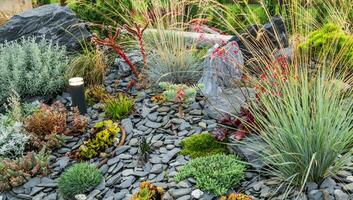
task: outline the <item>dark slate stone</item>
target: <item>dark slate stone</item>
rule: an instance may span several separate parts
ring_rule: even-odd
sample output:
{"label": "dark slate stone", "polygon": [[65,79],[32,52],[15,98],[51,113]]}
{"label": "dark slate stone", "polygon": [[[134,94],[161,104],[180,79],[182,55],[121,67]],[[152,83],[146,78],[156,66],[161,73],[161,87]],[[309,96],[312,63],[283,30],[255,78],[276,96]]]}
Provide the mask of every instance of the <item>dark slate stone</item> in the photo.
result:
{"label": "dark slate stone", "polygon": [[[282,19],[278,16],[274,16],[271,21],[263,25],[262,27],[258,25],[253,25],[247,28],[247,30],[241,35],[242,39],[237,36],[232,37],[229,42],[236,41],[246,61],[254,57],[251,52],[246,46],[245,43],[249,43],[255,46],[259,47],[260,50],[264,48],[261,41],[265,40],[267,41],[271,41],[271,47],[279,49],[288,47],[288,38],[287,38],[285,25]],[[258,34],[261,33],[262,35],[259,42]],[[263,51],[264,55],[267,54]],[[276,33],[277,35],[279,37],[276,37]],[[257,52],[260,53],[262,52]]]}
{"label": "dark slate stone", "polygon": [[4,43],[6,41],[12,41],[17,40],[23,37],[34,37],[39,38],[44,37],[47,39],[52,39],[56,43],[67,48],[70,51],[76,50],[80,48],[79,42],[81,42],[88,39],[91,35],[87,29],[85,24],[80,22],[69,8],[51,4],[52,5],[46,5],[33,9],[28,10],[11,18],[6,24],[0,27],[0,43]]}

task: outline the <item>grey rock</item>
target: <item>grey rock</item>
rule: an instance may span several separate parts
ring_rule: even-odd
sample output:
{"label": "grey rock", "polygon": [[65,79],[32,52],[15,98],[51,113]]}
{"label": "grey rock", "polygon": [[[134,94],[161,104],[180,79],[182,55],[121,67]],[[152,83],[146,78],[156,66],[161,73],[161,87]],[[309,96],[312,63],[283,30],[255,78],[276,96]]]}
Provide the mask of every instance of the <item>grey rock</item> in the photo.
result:
{"label": "grey rock", "polygon": [[126,151],[131,147],[128,146],[121,146],[119,147],[115,150],[116,154],[116,155],[120,155],[120,154],[125,152]]}
{"label": "grey rock", "polygon": [[192,190],[191,196],[196,199],[200,199],[204,194],[204,192],[198,189],[197,189],[193,191]]}
{"label": "grey rock", "polygon": [[125,118],[127,119],[123,119],[121,122],[121,123],[125,130],[127,134],[131,134],[133,129],[133,124],[130,118]]}
{"label": "grey rock", "polygon": [[187,195],[177,198],[177,200],[190,200],[191,198],[191,196],[190,195]]}
{"label": "grey rock", "polygon": [[37,177],[30,179],[30,180],[23,185],[23,186],[25,189],[28,188],[32,188],[39,184],[40,184],[40,178],[38,177]]}
{"label": "grey rock", "polygon": [[55,193],[52,193],[48,195],[42,200],[56,200],[58,195]]}
{"label": "grey rock", "polygon": [[145,126],[156,129],[161,127],[163,125],[160,123],[149,121],[147,121],[145,125]]}
{"label": "grey rock", "polygon": [[353,183],[351,183],[343,185],[343,188],[344,190],[349,192],[353,192]]}
{"label": "grey rock", "polygon": [[163,172],[163,165],[161,164],[155,164],[157,165],[153,165],[152,170],[151,168],[150,173],[154,174],[158,174]]}
{"label": "grey rock", "polygon": [[75,195],[75,199],[78,200],[86,200],[87,198],[87,196],[83,194],[77,194],[79,195]]}
{"label": "grey rock", "polygon": [[307,193],[309,193],[313,190],[319,189],[318,188],[318,184],[314,182],[308,182],[306,185],[306,189]]}
{"label": "grey rock", "polygon": [[[203,83],[204,87],[201,92],[207,97],[213,97],[217,96],[222,88],[228,87],[232,87],[232,84],[230,84],[236,80],[240,80],[242,74],[240,70],[244,63],[244,59],[242,53],[239,49],[238,44],[230,43],[223,47],[219,47],[219,45],[215,45],[214,47],[209,50],[203,65],[204,69],[203,74],[198,83]],[[213,56],[219,48],[223,48],[225,51],[224,55],[220,56]],[[239,53],[233,53],[237,51]]]}
{"label": "grey rock", "polygon": [[169,151],[167,154],[163,155],[162,160],[163,163],[167,163],[181,150],[176,148],[174,149]]}
{"label": "grey rock", "polygon": [[184,188],[182,189],[173,189],[169,190],[169,192],[174,198],[178,198],[183,196],[188,195],[191,193],[191,189],[189,188]]}
{"label": "grey rock", "polygon": [[191,127],[191,126],[188,122],[184,122],[180,124],[179,130],[182,131],[188,129],[192,128]]}
{"label": "grey rock", "polygon": [[163,197],[162,200],[174,200],[174,199],[169,192],[166,192]]}
{"label": "grey rock", "polygon": [[107,163],[108,165],[109,166],[110,166],[120,161],[120,157],[114,157],[110,159],[109,159]]}
{"label": "grey rock", "polygon": [[325,189],[331,194],[333,194],[335,185],[336,185],[336,182],[331,178],[330,177],[326,178],[322,183],[321,182],[320,189]]}
{"label": "grey rock", "polygon": [[131,186],[136,179],[134,176],[129,176],[128,178],[119,185],[119,187],[123,189],[128,188]]}
{"label": "grey rock", "polygon": [[322,200],[324,195],[323,195],[322,191],[318,190],[312,190],[308,195],[308,199],[311,200]]}
{"label": "grey rock", "polygon": [[336,200],[348,200],[350,199],[348,194],[345,193],[341,190],[336,189],[335,191],[334,189],[334,196]]}
{"label": "grey rock", "polygon": [[109,186],[107,187],[111,186],[117,182],[119,182],[117,181],[121,178],[121,174],[115,174],[115,175],[109,178],[106,183],[106,186]]}
{"label": "grey rock", "polygon": [[66,46],[71,51],[81,48],[80,43],[86,40],[91,36],[84,23],[82,23],[76,18],[74,13],[67,7],[63,7],[52,4],[49,5],[45,5],[34,9],[30,9],[20,14],[13,17],[4,25],[0,27],[0,43],[4,43],[6,41],[11,41],[20,39],[22,37],[34,37],[38,38],[43,37],[50,39],[62,46]]}

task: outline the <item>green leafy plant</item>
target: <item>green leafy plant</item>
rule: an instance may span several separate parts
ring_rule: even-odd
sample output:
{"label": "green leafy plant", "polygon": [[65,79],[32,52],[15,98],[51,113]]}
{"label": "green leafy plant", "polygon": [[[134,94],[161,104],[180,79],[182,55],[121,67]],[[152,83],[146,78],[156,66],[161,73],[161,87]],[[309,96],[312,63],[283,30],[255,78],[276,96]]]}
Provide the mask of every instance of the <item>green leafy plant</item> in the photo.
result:
{"label": "green leafy plant", "polygon": [[85,81],[88,85],[97,85],[102,84],[106,73],[108,61],[108,59],[102,51],[97,49],[95,50],[91,50],[87,48],[85,49],[84,49],[83,53],[78,55],[72,59],[66,75],[68,78],[77,77],[83,77]]}
{"label": "green leafy plant", "polygon": [[202,84],[198,84],[198,85],[194,87],[190,87],[184,84],[173,84],[166,82],[162,82],[158,85],[164,90],[163,95],[167,101],[181,103],[186,103],[195,101],[195,98],[198,91],[199,90],[203,88],[203,86]]}
{"label": "green leafy plant", "polygon": [[311,54],[314,59],[329,59],[337,61],[340,61],[340,66],[341,64],[344,71],[344,67],[348,67],[352,73],[353,69],[351,66],[353,63],[353,51],[352,53],[353,45],[353,36],[347,33],[337,24],[331,23],[327,23],[321,28],[312,32],[305,41],[298,45],[298,49],[303,53]]}
{"label": "green leafy plant", "polygon": [[25,183],[29,178],[41,175],[43,176],[49,174],[49,165],[48,167],[49,159],[49,155],[44,153],[46,152],[42,151],[36,154],[32,152],[28,153],[27,155],[13,160],[0,158],[0,190],[1,192],[9,190],[13,187],[19,186]]}
{"label": "green leafy plant", "polygon": [[103,103],[107,100],[113,98],[105,89],[103,86],[90,86],[85,92],[85,99],[88,105],[92,106],[93,105],[100,102],[104,102]]}
{"label": "green leafy plant", "polygon": [[110,99],[106,100],[106,101],[103,108],[107,116],[111,117],[115,120],[120,120],[129,115],[133,108],[134,104],[134,100],[131,98],[121,93],[120,92],[117,96],[117,97]]}
{"label": "green leafy plant", "polygon": [[196,180],[197,187],[202,190],[214,193],[218,195],[222,195],[226,193],[229,189],[240,182],[244,177],[245,165],[240,162],[235,156],[229,155],[218,154],[209,156],[197,158],[190,161],[184,166],[181,169],[175,178],[178,182],[182,180],[187,178],[192,177]]}
{"label": "green leafy plant", "polygon": [[109,120],[107,120],[102,122],[96,123],[94,127],[93,126],[92,134],[91,138],[86,141],[80,146],[79,150],[79,154],[80,158],[85,159],[89,159],[95,157],[99,155],[99,153],[105,152],[106,149],[111,146],[116,142],[118,141],[118,134],[120,131],[120,129],[117,124],[113,123],[113,121]]}
{"label": "green leafy plant", "polygon": [[132,200],[155,200],[162,199],[164,192],[163,188],[157,187],[148,182],[141,182],[140,185],[140,189],[136,194],[135,193],[131,199]]}
{"label": "green leafy plant", "polygon": [[72,166],[63,173],[59,178],[58,183],[58,187],[60,192],[65,199],[74,199],[75,195],[79,194],[83,194],[88,192],[96,186],[101,182],[103,177],[99,169],[87,163],[80,163]]}
{"label": "green leafy plant", "polygon": [[2,103],[15,91],[22,97],[26,96],[45,95],[53,94],[62,90],[65,85],[65,72],[68,66],[69,60],[66,50],[64,48],[54,44],[50,41],[43,39],[37,42],[33,37],[28,39],[23,39],[18,42],[7,42],[0,45],[0,103]]}
{"label": "green leafy plant", "polygon": [[192,158],[203,157],[216,154],[227,154],[228,152],[226,145],[219,142],[212,136],[208,133],[202,133],[200,134],[191,136],[181,141],[181,143],[182,149],[180,153],[183,155],[188,155],[192,157]]}

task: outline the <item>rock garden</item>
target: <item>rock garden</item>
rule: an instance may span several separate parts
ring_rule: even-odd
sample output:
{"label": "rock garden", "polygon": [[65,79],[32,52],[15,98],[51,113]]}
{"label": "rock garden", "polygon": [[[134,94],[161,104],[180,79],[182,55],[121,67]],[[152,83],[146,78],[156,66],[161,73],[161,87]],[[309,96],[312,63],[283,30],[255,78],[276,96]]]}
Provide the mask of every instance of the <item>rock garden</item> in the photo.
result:
{"label": "rock garden", "polygon": [[0,116],[0,200],[195,200],[353,200],[353,37],[352,33],[353,17],[352,1],[260,0],[256,1],[208,0],[72,0],[51,1],[38,0],[13,3],[13,12],[10,1],[0,2]]}

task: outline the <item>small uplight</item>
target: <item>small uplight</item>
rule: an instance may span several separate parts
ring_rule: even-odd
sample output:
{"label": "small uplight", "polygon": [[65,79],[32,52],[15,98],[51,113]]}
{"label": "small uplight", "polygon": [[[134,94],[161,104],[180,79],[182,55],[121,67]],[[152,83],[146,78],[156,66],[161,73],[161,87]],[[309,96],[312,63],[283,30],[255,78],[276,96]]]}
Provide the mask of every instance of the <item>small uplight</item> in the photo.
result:
{"label": "small uplight", "polygon": [[83,78],[79,77],[75,77],[70,79],[69,80],[69,85],[72,86],[77,86],[84,85],[84,81]]}
{"label": "small uplight", "polygon": [[72,99],[72,106],[74,106],[78,107],[79,110],[82,115],[86,114],[87,112],[85,100],[84,91],[84,81],[82,77],[75,77],[70,79],[69,80],[69,85],[68,92],[69,92]]}

